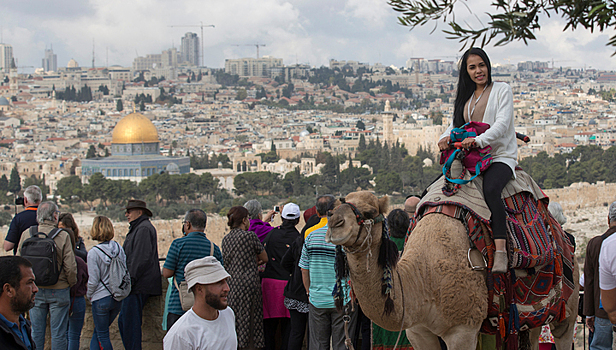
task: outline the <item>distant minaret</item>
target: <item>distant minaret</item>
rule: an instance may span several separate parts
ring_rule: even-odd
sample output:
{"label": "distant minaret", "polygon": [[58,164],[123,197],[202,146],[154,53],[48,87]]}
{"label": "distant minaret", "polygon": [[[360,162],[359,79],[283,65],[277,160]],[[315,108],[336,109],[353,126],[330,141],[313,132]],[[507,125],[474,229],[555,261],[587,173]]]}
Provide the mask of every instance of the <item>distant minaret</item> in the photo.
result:
{"label": "distant minaret", "polygon": [[93,37],[93,43],[92,60],[92,68],[95,68],[95,40]]}
{"label": "distant minaret", "polygon": [[384,142],[390,145],[390,146],[394,144],[396,140],[394,139],[393,126],[393,114],[391,111],[390,101],[388,99],[385,104],[384,111],[382,115],[383,121],[383,136]]}

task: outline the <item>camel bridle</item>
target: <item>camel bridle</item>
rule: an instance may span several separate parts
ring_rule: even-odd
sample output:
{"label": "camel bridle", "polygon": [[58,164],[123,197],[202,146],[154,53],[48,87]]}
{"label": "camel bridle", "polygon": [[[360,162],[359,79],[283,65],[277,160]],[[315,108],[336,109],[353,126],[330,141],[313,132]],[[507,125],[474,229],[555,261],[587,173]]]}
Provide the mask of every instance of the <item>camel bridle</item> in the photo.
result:
{"label": "camel bridle", "polygon": [[[338,208],[345,204],[349,206],[355,215],[356,221],[359,226],[359,230],[357,234],[356,240],[352,243],[353,247],[358,241],[361,235],[362,228],[366,229],[367,236],[359,247],[354,251],[348,247],[344,249],[352,253],[359,252],[366,243],[367,242],[371,242],[371,231],[374,224],[379,223],[384,223],[384,216],[381,212],[375,219],[366,219],[364,215],[358,210],[357,206],[350,202],[347,202],[344,198],[340,198],[341,204]],[[363,249],[369,249],[370,243],[369,245]]]}

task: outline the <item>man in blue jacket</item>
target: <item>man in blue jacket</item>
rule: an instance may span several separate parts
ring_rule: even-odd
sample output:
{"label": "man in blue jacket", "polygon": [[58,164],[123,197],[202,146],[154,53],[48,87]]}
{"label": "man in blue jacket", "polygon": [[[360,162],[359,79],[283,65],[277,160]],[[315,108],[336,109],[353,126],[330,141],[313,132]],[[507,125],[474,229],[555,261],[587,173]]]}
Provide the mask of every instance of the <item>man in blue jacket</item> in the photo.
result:
{"label": "man in blue jacket", "polygon": [[25,258],[18,256],[5,256],[0,258],[0,344],[2,344],[2,349],[9,350],[15,349],[24,350],[35,350],[36,347],[31,334],[31,329],[30,322],[21,315],[30,310],[34,305],[34,299],[38,289],[34,281],[35,277],[32,268],[32,264]]}

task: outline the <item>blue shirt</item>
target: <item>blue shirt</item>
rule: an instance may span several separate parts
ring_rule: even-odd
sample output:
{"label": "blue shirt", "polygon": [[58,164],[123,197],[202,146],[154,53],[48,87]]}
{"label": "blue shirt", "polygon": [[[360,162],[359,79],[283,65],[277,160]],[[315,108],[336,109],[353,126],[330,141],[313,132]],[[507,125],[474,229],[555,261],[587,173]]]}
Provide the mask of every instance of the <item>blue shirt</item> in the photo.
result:
{"label": "blue shirt", "polygon": [[19,317],[19,327],[17,324],[7,320],[1,313],[0,316],[0,320],[4,322],[9,328],[15,334],[19,337],[28,349],[33,349],[26,329],[26,321],[21,314]]}
{"label": "blue shirt", "polygon": [[[325,236],[328,229],[327,222],[327,218],[322,218],[321,223],[324,219],[324,225],[322,225],[308,234],[302,249],[301,256],[298,264],[301,269],[309,270],[310,279],[309,294],[309,301],[315,308],[334,308],[335,304],[332,294],[336,283],[336,279],[334,267],[336,254],[336,247],[334,244],[325,242]],[[343,294],[345,298],[345,303],[348,302],[348,283],[346,280],[342,282],[343,286]]]}
{"label": "blue shirt", "polygon": [[28,207],[23,211],[17,214],[12,220],[5,240],[14,244],[13,254],[15,255],[23,232],[32,226],[38,225],[36,217],[37,211],[37,207]]}
{"label": "blue shirt", "polygon": [[[184,273],[185,266],[190,262],[210,255],[210,247],[212,243],[203,232],[190,232],[185,236],[174,240],[171,245],[167,254],[163,268],[175,271],[174,275],[178,284],[185,280]],[[182,315],[185,313],[182,309],[178,291],[174,286],[171,291],[168,308],[168,312],[178,315]],[[213,256],[223,264],[223,260],[220,248],[214,244]]]}

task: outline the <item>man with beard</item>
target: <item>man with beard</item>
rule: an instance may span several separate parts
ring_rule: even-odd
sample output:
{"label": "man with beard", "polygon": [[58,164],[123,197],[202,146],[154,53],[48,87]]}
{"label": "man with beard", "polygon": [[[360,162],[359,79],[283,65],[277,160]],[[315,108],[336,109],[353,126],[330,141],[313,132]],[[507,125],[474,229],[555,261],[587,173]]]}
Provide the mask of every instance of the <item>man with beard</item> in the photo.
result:
{"label": "man with beard", "polygon": [[15,349],[26,350],[34,350],[36,347],[31,334],[31,329],[30,322],[25,319],[22,315],[34,306],[34,299],[38,289],[35,283],[35,278],[32,268],[32,264],[25,258],[18,256],[5,256],[0,258],[0,344],[2,344],[2,349],[9,350]]}
{"label": "man with beard", "polygon": [[170,350],[179,349],[193,349],[198,350],[212,349],[237,350],[237,338],[235,328],[235,316],[233,310],[227,307],[229,288],[227,280],[230,276],[215,257],[208,256],[193,261],[186,265],[184,274],[189,289],[194,295],[194,306],[180,317],[166,335],[163,341],[164,349]]}

